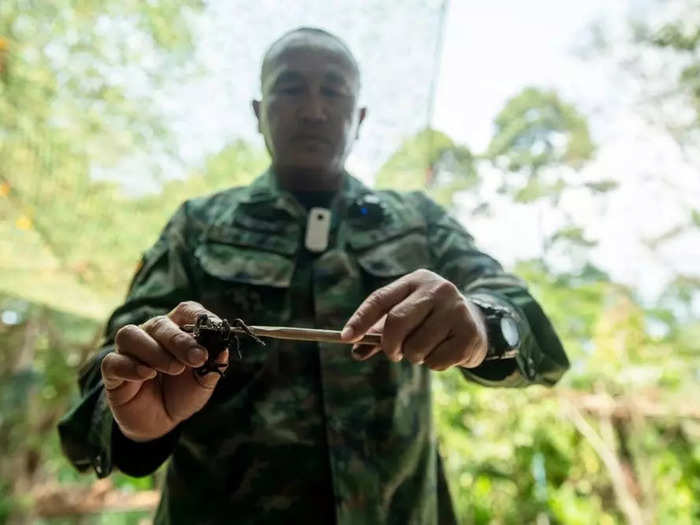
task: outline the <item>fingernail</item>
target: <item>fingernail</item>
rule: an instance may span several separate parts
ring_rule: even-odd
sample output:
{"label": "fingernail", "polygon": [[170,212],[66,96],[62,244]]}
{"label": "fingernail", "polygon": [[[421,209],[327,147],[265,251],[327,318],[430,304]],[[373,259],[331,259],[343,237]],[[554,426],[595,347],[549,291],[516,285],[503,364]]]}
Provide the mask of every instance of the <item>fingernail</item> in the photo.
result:
{"label": "fingernail", "polygon": [[137,365],[136,370],[138,375],[143,378],[146,379],[151,377],[155,374],[155,370],[151,368],[144,365]]}
{"label": "fingernail", "polygon": [[354,335],[354,328],[351,326],[346,325],[341,332],[341,339],[346,340],[351,339]]}
{"label": "fingernail", "polygon": [[194,347],[189,350],[187,355],[189,363],[193,365],[197,365],[202,363],[206,358],[205,355],[205,351],[198,347]]}
{"label": "fingernail", "polygon": [[403,358],[403,354],[401,353],[396,354],[391,356],[391,360],[395,362],[400,362]]}

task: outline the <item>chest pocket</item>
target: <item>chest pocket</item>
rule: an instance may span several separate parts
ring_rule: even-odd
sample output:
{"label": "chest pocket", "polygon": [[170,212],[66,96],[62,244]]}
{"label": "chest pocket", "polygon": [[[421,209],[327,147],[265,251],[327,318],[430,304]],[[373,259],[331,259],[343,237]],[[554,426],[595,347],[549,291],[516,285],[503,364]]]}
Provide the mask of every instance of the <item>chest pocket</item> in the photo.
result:
{"label": "chest pocket", "polygon": [[198,246],[195,253],[201,272],[200,292],[202,303],[220,316],[230,318],[241,318],[249,324],[275,324],[280,322],[285,306],[286,295],[294,272],[294,259],[298,244],[298,236],[294,231],[262,232],[233,227],[212,227],[207,233],[204,241]]}
{"label": "chest pocket", "polygon": [[[200,273],[199,280],[200,302],[209,310],[230,321],[239,318],[252,325],[275,325],[284,324],[289,308],[289,290],[295,267],[295,257],[298,244],[298,234],[290,229],[266,232],[257,231],[237,226],[212,227],[195,251]],[[259,382],[275,358],[278,345],[275,340],[266,340],[266,346],[260,346],[249,338],[239,337],[242,360],[237,360],[232,352],[229,368],[225,376],[219,383],[210,403],[211,407],[227,401],[240,392]]]}
{"label": "chest pocket", "polygon": [[349,236],[349,244],[358,264],[362,270],[368,287],[374,289],[385,285],[399,277],[421,268],[427,268],[431,267],[431,261],[424,224],[417,222],[405,222],[394,227],[374,230],[353,230]]}

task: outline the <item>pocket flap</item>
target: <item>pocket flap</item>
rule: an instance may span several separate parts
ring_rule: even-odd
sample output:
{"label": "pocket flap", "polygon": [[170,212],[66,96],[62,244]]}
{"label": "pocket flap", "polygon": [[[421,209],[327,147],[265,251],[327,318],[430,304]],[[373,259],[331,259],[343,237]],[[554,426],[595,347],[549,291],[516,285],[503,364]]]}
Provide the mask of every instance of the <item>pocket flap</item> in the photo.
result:
{"label": "pocket flap", "polygon": [[423,231],[419,230],[404,234],[387,242],[381,243],[375,247],[364,252],[357,256],[358,263],[366,272],[379,277],[399,277],[421,268],[427,268],[431,265],[426,236]]}
{"label": "pocket flap", "polygon": [[203,270],[208,274],[225,281],[280,288],[289,287],[294,270],[294,259],[271,252],[258,250],[242,246],[211,242],[206,242],[197,248],[195,254]]}
{"label": "pocket flap", "polygon": [[380,227],[375,226],[364,228],[355,227],[350,231],[348,239],[350,246],[353,250],[361,250],[395,238],[405,236],[413,232],[417,232],[424,235],[426,230],[424,222],[418,221],[404,221],[395,225],[383,225]]}
{"label": "pocket flap", "polygon": [[207,240],[216,243],[235,245],[243,247],[257,248],[261,250],[273,252],[284,255],[294,255],[298,248],[299,238],[298,227],[294,227],[282,232],[270,233],[245,229],[219,226],[212,226],[207,232],[206,236]]}

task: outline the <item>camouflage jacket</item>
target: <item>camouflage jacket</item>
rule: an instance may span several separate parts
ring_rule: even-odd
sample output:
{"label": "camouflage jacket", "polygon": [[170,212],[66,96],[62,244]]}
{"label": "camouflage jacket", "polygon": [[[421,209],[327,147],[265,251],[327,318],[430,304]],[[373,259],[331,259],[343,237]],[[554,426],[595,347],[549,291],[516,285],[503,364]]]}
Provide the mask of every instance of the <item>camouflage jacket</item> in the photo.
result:
{"label": "camouflage jacket", "polygon": [[[339,329],[370,291],[419,268],[429,268],[456,284],[467,295],[507,308],[518,321],[522,340],[518,357],[461,371],[467,379],[491,386],[553,385],[568,367],[568,360],[547,318],[519,279],[504,272],[497,262],[475,248],[472,237],[441,208],[419,192],[371,191],[349,175],[332,204],[333,219],[328,250],[315,256],[303,248],[307,210],[277,185],[270,171],[249,185],[185,202],[169,222],[156,244],[146,253],[124,304],[115,311],[108,324],[106,345],[80,374],[81,401],[60,421],[59,430],[65,454],[79,470],[91,467],[103,478],[115,467],[135,477],[151,473],[170,457],[156,523],[263,523],[414,524],[455,523],[455,519],[437,448],[431,409],[431,370],[403,361],[396,364],[380,356],[361,363],[352,359],[348,345],[273,342],[264,347],[242,341],[242,360],[233,362],[206,407],[163,438],[146,444],[134,444],[121,435],[107,407],[100,377],[100,359],[111,350],[114,334],[121,326],[167,312],[181,301],[194,299],[223,318],[241,317],[251,324],[285,325]],[[379,198],[383,214],[348,214],[352,204],[369,193]]]}

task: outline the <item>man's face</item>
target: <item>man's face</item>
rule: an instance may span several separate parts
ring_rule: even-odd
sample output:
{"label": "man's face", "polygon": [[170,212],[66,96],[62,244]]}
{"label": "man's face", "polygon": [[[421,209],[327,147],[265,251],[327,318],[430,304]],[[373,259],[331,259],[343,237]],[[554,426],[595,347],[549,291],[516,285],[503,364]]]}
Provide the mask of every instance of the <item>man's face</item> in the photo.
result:
{"label": "man's face", "polygon": [[285,170],[301,170],[322,175],[338,173],[344,169],[345,160],[357,135],[359,125],[363,119],[365,110],[357,108],[359,80],[349,58],[341,49],[321,40],[301,36],[292,40],[271,56],[262,79],[262,100],[252,102],[259,123],[258,127],[264,138],[276,169]]}

